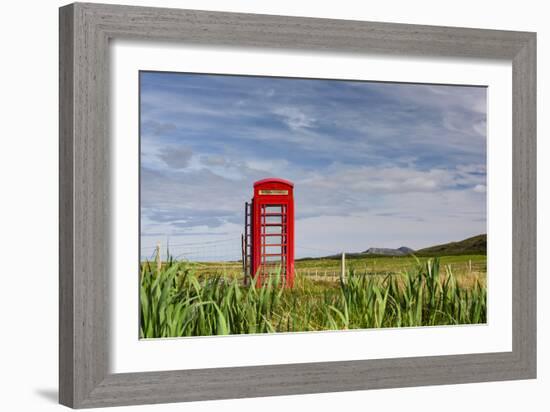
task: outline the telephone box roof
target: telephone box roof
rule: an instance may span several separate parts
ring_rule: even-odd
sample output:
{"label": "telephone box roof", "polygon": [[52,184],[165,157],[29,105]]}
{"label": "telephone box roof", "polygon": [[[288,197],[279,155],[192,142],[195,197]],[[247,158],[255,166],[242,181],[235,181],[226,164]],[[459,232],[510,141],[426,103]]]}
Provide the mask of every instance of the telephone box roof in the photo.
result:
{"label": "telephone box roof", "polygon": [[254,187],[264,184],[269,183],[280,183],[285,184],[291,187],[295,186],[294,185],[291,181],[279,178],[272,177],[268,178],[267,178],[254,182]]}

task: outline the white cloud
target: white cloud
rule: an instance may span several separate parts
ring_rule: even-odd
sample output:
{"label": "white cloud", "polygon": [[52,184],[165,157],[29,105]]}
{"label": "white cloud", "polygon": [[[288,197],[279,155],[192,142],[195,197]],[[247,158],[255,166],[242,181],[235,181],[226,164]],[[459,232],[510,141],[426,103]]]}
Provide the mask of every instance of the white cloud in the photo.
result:
{"label": "white cloud", "polygon": [[310,128],[314,126],[316,119],[308,115],[298,108],[294,107],[276,107],[273,111],[273,113],[281,117],[290,129],[294,131],[299,131],[306,128]]}

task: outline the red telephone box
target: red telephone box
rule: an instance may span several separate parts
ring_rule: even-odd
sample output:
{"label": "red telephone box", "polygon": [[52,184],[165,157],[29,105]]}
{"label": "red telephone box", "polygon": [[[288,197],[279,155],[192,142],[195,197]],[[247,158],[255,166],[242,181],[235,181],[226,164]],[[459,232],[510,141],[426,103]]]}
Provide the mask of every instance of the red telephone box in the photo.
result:
{"label": "red telephone box", "polygon": [[280,273],[285,282],[285,286],[292,287],[294,279],[294,213],[293,182],[278,178],[267,178],[254,183],[254,194],[251,202],[245,204],[245,227],[243,259],[245,272],[256,280],[257,285],[261,285],[265,277]]}

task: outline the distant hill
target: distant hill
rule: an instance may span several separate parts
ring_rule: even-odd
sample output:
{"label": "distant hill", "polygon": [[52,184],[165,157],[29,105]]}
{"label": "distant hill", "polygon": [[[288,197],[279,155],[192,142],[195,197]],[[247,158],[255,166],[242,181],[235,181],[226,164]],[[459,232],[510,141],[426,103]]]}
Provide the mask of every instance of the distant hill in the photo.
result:
{"label": "distant hill", "polygon": [[437,245],[417,250],[414,254],[418,256],[426,256],[459,255],[471,254],[486,255],[487,251],[487,234],[482,234],[459,241]]}
{"label": "distant hill", "polygon": [[[357,259],[369,257],[370,258],[374,257],[397,256],[405,256],[416,253],[413,249],[403,246],[397,249],[387,248],[370,248],[367,250],[362,252],[354,253],[346,252],[346,259]],[[295,259],[300,261],[311,260],[324,259],[335,260],[333,259],[340,260],[341,258],[341,253],[336,255],[331,255],[320,257],[306,257]]]}
{"label": "distant hill", "polygon": [[[346,253],[347,259],[356,259],[370,257],[399,256],[407,256],[412,254],[419,257],[449,256],[450,255],[486,255],[487,251],[487,234],[482,234],[459,241],[446,243],[425,248],[416,251],[410,248],[403,246],[396,249],[388,248],[380,248],[372,247],[362,252],[356,253]],[[296,259],[299,260],[335,259],[341,259],[341,254],[314,258],[308,257]]]}
{"label": "distant hill", "polygon": [[375,248],[375,247],[367,249],[366,251],[362,252],[362,254],[372,255],[387,256],[404,256],[409,254],[414,253],[414,250],[410,248],[402,246],[402,247],[396,249],[388,248]]}

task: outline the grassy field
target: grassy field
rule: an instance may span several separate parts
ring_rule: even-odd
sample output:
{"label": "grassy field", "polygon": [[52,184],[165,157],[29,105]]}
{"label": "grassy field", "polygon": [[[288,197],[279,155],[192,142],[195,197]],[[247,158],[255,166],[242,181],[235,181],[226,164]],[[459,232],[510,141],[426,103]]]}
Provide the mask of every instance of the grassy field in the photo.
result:
{"label": "grassy field", "polygon": [[[399,257],[383,256],[368,256],[370,257],[352,258],[346,259],[346,268],[351,271],[372,276],[395,275],[414,267],[419,263],[424,264],[432,258],[425,257],[417,258],[410,256]],[[438,258],[441,265],[445,267],[449,266],[460,284],[469,285],[475,278],[485,282],[487,267],[486,255],[454,255],[452,256],[443,256]],[[311,280],[333,282],[338,282],[341,270],[341,259],[329,258],[308,258],[295,261],[295,268],[297,275],[306,277]],[[197,275],[219,275],[238,279],[242,279],[242,262],[188,262]]]}
{"label": "grassy field", "polygon": [[165,261],[159,270],[155,264],[142,263],[140,277],[140,337],[145,338],[307,331],[486,323],[486,257],[481,255],[466,255],[416,259],[412,257],[373,257],[349,259],[345,276],[340,278],[340,261],[333,259],[309,259],[296,261],[296,279],[294,289],[281,287],[278,276],[274,276],[261,287],[244,287],[240,262],[221,262],[201,263]]}

